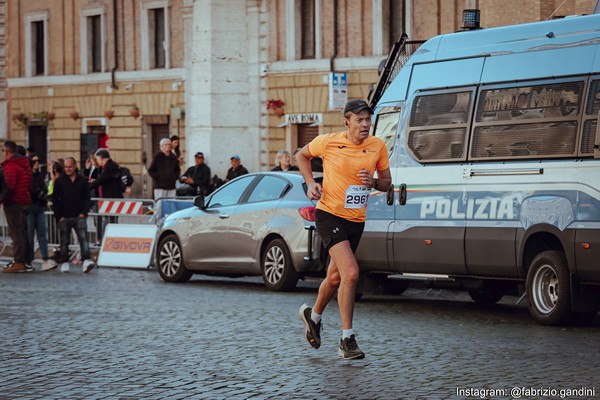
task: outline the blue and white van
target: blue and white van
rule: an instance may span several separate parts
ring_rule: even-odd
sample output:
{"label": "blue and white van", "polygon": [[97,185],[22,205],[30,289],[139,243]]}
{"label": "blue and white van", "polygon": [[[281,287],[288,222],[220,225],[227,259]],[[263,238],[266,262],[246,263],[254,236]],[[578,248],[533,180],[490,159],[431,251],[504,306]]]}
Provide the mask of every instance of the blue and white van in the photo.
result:
{"label": "blue and white van", "polygon": [[460,32],[435,37],[420,45],[381,94],[375,106],[373,133],[386,141],[390,155],[394,192],[373,193],[368,204],[365,230],[357,256],[365,275],[454,281],[467,290],[475,301],[493,303],[509,292],[524,284],[533,317],[542,324],[555,325],[593,319],[600,305],[600,43],[600,14],[527,24]]}

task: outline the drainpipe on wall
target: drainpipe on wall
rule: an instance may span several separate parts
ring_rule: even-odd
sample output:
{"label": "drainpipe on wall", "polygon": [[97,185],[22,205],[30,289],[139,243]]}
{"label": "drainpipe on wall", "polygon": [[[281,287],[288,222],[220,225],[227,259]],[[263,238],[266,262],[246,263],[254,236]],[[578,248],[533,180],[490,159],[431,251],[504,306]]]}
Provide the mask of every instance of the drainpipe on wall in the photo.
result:
{"label": "drainpipe on wall", "polygon": [[333,29],[334,41],[333,39],[334,48],[332,56],[330,58],[330,72],[334,72],[334,61],[337,56],[338,50],[337,34],[338,26],[338,17],[337,13],[338,5],[338,1],[334,0],[334,11],[333,15],[334,19],[333,24]]}
{"label": "drainpipe on wall", "polygon": [[113,20],[114,42],[114,66],[111,71],[111,87],[114,89],[118,89],[118,85],[116,83],[116,71],[119,65],[118,58],[119,54],[118,45],[118,28],[117,23],[118,25],[117,10],[117,0],[113,0],[113,16],[114,22]]}

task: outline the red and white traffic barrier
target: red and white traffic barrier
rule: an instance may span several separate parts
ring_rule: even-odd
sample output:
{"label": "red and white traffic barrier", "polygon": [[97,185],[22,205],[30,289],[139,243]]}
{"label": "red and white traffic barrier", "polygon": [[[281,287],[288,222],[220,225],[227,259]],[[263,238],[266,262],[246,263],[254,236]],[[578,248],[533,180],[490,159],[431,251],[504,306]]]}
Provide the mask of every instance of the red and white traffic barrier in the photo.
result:
{"label": "red and white traffic barrier", "polygon": [[112,200],[98,200],[98,214],[108,214],[131,215],[143,215],[143,201]]}

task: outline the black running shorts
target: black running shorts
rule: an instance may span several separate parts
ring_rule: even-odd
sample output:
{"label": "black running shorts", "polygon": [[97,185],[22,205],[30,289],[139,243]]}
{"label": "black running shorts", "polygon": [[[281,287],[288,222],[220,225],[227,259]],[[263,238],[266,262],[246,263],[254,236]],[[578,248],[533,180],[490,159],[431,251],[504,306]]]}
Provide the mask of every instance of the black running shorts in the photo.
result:
{"label": "black running shorts", "polygon": [[343,241],[348,240],[350,244],[352,251],[355,252],[359,244],[364,228],[364,222],[353,222],[319,209],[316,209],[315,216],[316,227],[323,244],[328,252],[332,246]]}

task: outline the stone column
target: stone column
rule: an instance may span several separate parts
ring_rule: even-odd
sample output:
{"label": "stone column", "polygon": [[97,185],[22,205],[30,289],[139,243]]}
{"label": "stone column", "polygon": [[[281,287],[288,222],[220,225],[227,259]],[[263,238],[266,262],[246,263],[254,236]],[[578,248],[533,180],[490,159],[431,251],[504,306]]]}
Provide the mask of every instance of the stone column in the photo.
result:
{"label": "stone column", "polygon": [[193,17],[192,28],[193,44],[188,76],[189,104],[186,108],[187,128],[187,147],[191,154],[197,151],[203,151],[212,173],[224,178],[230,165],[230,155],[239,153],[243,165],[250,171],[259,171],[260,138],[259,127],[261,107],[258,73],[259,48],[257,39],[259,30],[258,18],[248,18],[248,9],[256,9],[257,0],[195,0],[193,7]]}

